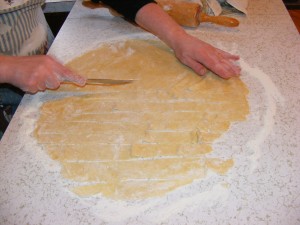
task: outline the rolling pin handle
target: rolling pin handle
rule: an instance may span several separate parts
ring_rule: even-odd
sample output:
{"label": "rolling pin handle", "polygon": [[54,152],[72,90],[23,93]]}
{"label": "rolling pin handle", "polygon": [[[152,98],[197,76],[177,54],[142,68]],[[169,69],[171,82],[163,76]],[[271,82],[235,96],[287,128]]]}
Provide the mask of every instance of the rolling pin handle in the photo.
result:
{"label": "rolling pin handle", "polygon": [[220,25],[228,27],[237,27],[239,25],[239,21],[237,19],[229,17],[223,16],[210,16],[204,13],[201,13],[200,16],[200,22],[209,22]]}

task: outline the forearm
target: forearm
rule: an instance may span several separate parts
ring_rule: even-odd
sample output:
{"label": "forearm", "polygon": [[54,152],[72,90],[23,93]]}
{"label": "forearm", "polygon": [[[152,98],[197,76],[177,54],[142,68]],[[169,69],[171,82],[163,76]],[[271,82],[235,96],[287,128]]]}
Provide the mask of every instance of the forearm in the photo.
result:
{"label": "forearm", "polygon": [[0,55],[0,83],[10,83],[10,79],[9,81],[10,76],[11,66],[11,62],[12,58],[9,56],[4,56]]}
{"label": "forearm", "polygon": [[[127,1],[121,0],[101,0],[101,2],[109,6],[120,14],[124,16],[126,18],[132,21],[135,21],[135,18],[138,11],[144,6],[150,3],[152,3],[155,1],[151,0],[125,0]],[[91,0],[94,2],[100,2],[100,0]]]}
{"label": "forearm", "polygon": [[187,35],[183,28],[179,25],[166,13],[161,9],[161,7],[154,3],[149,3],[141,8],[136,14],[135,21],[138,25],[152,33],[158,37],[163,41],[170,47],[174,50],[181,39],[182,41],[184,36],[185,38]]}
{"label": "forearm", "polygon": [[[136,22],[141,27],[159,37],[163,41],[170,47],[174,49],[179,41],[184,37],[181,36],[186,36],[184,29],[180,26],[152,0],[129,0],[125,1],[115,0],[102,0],[102,2],[106,4],[121,14],[128,19]],[[92,0],[97,2],[98,0]]]}

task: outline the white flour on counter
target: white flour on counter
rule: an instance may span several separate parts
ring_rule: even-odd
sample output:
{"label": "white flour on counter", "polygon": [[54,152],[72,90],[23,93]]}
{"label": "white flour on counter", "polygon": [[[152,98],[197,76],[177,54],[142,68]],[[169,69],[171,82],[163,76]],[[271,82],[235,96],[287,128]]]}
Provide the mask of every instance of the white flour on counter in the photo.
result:
{"label": "white flour on counter", "polygon": [[243,69],[248,72],[248,74],[256,78],[260,82],[264,89],[266,96],[266,111],[263,117],[263,125],[259,131],[256,134],[254,139],[248,141],[246,145],[249,150],[253,151],[253,153],[250,158],[251,158],[251,171],[257,168],[259,160],[261,156],[261,145],[272,132],[275,121],[275,117],[277,109],[277,104],[278,102],[281,106],[284,102],[284,98],[281,94],[278,89],[269,76],[259,69],[258,68],[254,68],[247,64],[244,60],[240,60],[240,64]]}
{"label": "white flour on counter", "polygon": [[[195,210],[197,206],[205,207],[209,207],[215,204],[216,201],[221,203],[227,200],[229,194],[228,189],[221,184],[216,184],[211,190],[200,192],[194,195],[187,197],[180,197],[176,200],[171,200],[165,197],[133,202],[131,203],[119,201],[114,201],[106,200],[99,202],[95,204],[94,211],[95,215],[102,214],[101,219],[104,219],[108,224],[118,222],[123,222],[129,219],[142,216],[143,218],[143,222],[147,221],[151,224],[155,224],[164,223],[173,216],[182,212],[186,209]],[[177,190],[177,196],[180,196],[180,191]],[[116,212],[119,214],[116,217]],[[181,188],[183,190],[187,188]],[[111,207],[107,206],[110,205]]]}

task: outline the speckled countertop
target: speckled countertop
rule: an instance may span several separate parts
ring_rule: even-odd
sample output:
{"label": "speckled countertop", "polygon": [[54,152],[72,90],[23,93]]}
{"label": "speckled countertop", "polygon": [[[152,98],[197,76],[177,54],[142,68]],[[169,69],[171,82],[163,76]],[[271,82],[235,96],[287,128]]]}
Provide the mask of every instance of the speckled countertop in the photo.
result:
{"label": "speckled countertop", "polygon": [[[300,122],[299,118],[300,106],[300,54],[300,37],[282,2],[278,0],[249,1],[248,15],[234,14],[240,21],[240,26],[234,29],[220,27],[209,24],[201,24],[197,30],[189,29],[188,32],[222,49],[241,55],[242,78],[250,90],[249,101],[251,112],[245,122],[233,125],[227,133],[214,144],[214,154],[233,156],[236,166],[225,176],[209,176],[201,182],[195,182],[179,192],[174,192],[164,197],[142,201],[114,201],[100,197],[80,198],[71,193],[65,187],[67,182],[61,177],[59,165],[48,157],[41,147],[36,142],[32,134],[39,111],[39,107],[45,100],[54,98],[59,94],[48,92],[25,96],[0,144],[0,224],[123,224],[278,224],[300,225]],[[82,7],[81,3],[77,1],[50,50],[50,54],[65,62],[107,40],[140,36],[151,37],[151,35],[119,18],[111,17],[106,9],[91,10]]]}

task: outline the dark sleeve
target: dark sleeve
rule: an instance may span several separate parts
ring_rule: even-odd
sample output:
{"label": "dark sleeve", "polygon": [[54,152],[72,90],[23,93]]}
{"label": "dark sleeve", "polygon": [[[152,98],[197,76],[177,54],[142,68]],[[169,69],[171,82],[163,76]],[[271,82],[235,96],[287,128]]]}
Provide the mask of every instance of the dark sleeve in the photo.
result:
{"label": "dark sleeve", "polygon": [[[109,6],[115,10],[126,18],[132,21],[135,21],[135,18],[138,11],[144,6],[149,3],[155,3],[155,1],[153,0],[101,0],[102,4],[103,3]],[[99,2],[100,0],[91,0],[94,2]]]}

